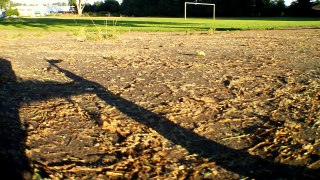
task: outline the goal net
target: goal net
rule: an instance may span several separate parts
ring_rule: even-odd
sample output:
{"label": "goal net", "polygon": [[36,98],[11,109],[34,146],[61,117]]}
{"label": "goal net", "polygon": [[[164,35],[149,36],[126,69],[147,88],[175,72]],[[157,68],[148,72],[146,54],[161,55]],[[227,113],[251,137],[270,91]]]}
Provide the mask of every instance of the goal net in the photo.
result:
{"label": "goal net", "polygon": [[207,3],[190,2],[185,2],[184,11],[184,18],[186,21],[187,15],[187,6],[190,5],[199,5],[208,6],[212,6],[213,8],[213,20],[215,20],[215,4]]}

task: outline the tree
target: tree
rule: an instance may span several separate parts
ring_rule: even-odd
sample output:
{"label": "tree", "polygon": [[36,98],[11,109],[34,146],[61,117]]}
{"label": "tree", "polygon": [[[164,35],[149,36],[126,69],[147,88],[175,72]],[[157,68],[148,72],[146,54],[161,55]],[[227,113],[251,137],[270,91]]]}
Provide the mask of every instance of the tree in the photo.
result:
{"label": "tree", "polygon": [[103,16],[107,14],[119,14],[120,10],[120,5],[118,1],[114,0],[105,0],[104,2],[100,1],[98,1],[91,5],[92,4],[87,4],[84,9],[83,12],[91,13],[95,13],[95,15],[101,15]]}
{"label": "tree", "polygon": [[57,3],[53,3],[52,5],[61,6],[61,2],[55,2]]}
{"label": "tree", "polygon": [[181,16],[183,15],[183,11],[184,5],[185,0],[123,0],[122,4],[121,5],[121,12],[129,16],[133,15],[134,16]]}
{"label": "tree", "polygon": [[270,12],[274,15],[272,16],[283,16],[286,9],[285,1],[283,0],[276,0],[272,1],[272,12]]}
{"label": "tree", "polygon": [[317,0],[316,2],[309,0],[297,0],[291,3],[293,4],[290,5],[288,10],[290,15],[295,16],[319,16],[319,13],[312,9],[312,6],[316,5]]}
{"label": "tree", "polygon": [[[291,15],[303,14],[305,16],[316,16],[315,12],[311,9],[312,5],[314,6],[320,0],[296,0],[291,4],[293,4],[290,11],[288,11],[284,0],[199,0],[196,2],[208,3],[212,3],[216,4],[216,15],[219,16],[243,17],[256,16],[262,16],[266,17],[273,16],[284,16],[286,12],[291,12]],[[184,4],[187,1],[191,2],[195,2],[195,0],[123,0],[121,7],[121,13],[131,16],[183,16]],[[190,6],[188,9],[188,15],[193,16],[209,16],[212,14],[212,10],[210,7],[200,6]]]}
{"label": "tree", "polygon": [[17,9],[14,9],[10,8],[6,10],[5,15],[6,16],[8,17],[13,16],[19,16],[19,13]]}
{"label": "tree", "polygon": [[77,7],[77,11],[80,16],[82,16],[82,13],[84,8],[86,4],[86,0],[69,0],[69,5],[75,5]]}
{"label": "tree", "polygon": [[106,2],[102,3],[101,8],[102,11],[106,11],[112,13],[118,13],[120,9],[120,5],[118,1],[114,0],[106,0],[104,1]]}
{"label": "tree", "polygon": [[0,9],[5,8],[8,4],[10,1],[11,0],[0,0]]}

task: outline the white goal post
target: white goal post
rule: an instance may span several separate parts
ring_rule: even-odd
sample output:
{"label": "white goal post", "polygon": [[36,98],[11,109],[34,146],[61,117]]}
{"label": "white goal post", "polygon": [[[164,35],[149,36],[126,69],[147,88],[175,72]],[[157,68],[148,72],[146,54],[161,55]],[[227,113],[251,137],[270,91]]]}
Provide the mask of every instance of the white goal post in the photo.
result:
{"label": "white goal post", "polygon": [[204,3],[192,2],[185,2],[184,13],[184,18],[186,21],[187,13],[187,5],[190,5],[188,4],[193,5],[202,5],[209,6],[213,6],[213,20],[215,20],[215,4],[208,3]]}

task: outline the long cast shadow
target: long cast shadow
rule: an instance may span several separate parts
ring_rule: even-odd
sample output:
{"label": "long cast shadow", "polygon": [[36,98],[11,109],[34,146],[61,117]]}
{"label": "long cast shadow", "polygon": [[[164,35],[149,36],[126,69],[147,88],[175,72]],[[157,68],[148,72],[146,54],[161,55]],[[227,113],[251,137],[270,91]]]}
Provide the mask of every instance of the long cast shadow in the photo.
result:
{"label": "long cast shadow", "polygon": [[[243,150],[236,150],[215,142],[203,136],[201,136],[174,123],[164,117],[150,111],[134,103],[114,94],[98,83],[84,79],[71,72],[61,68],[56,65],[57,60],[48,60],[50,64],[61,72],[65,74],[65,76],[73,80],[82,86],[82,88],[87,87],[94,88],[94,93],[108,104],[112,105],[134,120],[151,128],[175,144],[180,145],[188,150],[192,154],[198,154],[205,158],[210,158],[210,160],[216,162],[217,165],[239,174],[253,178],[273,178],[277,177],[290,178],[288,177],[297,178],[307,176],[304,172],[302,167],[288,166],[263,159],[258,156],[254,156]],[[315,175],[320,173],[314,170],[308,169],[308,178],[315,177]]]}
{"label": "long cast shadow", "polygon": [[[1,86],[1,91],[6,90],[8,95],[14,95],[17,102],[13,105],[4,99],[4,108],[12,109],[13,117],[8,116],[6,122],[14,124],[12,128],[10,127],[8,132],[4,131],[4,136],[0,136],[0,142],[8,143],[9,142],[15,145],[21,144],[20,148],[14,149],[20,152],[21,156],[8,156],[7,159],[22,159],[21,168],[10,167],[16,172],[20,172],[22,178],[23,172],[31,170],[27,164],[27,159],[24,153],[24,146],[25,132],[20,130],[21,133],[16,133],[16,137],[11,139],[2,138],[21,125],[18,114],[19,106],[21,102],[43,100],[56,97],[62,97],[67,98],[72,95],[82,94],[90,92],[95,94],[107,103],[115,107],[123,113],[130,117],[134,120],[151,128],[175,144],[180,145],[186,149],[192,154],[199,154],[201,157],[208,158],[213,161],[218,165],[230,171],[252,178],[266,179],[279,178],[315,178],[320,175],[318,171],[295,166],[284,165],[249,154],[246,150],[238,150],[230,148],[184,128],[174,123],[162,116],[152,112],[134,103],[114,94],[98,83],[87,80],[73,73],[58,66],[58,60],[48,60],[48,63],[73,81],[71,83],[43,82],[28,81],[22,82],[18,82],[14,80],[9,83],[5,83],[4,87]],[[7,66],[10,64],[7,60],[0,59],[0,71],[3,65]],[[9,147],[1,146],[1,152],[9,150]],[[0,125],[0,132],[7,127]],[[15,77],[11,68],[11,76]],[[23,92],[19,96],[19,90]],[[35,92],[43,92],[41,93],[33,93]],[[8,112],[5,109],[4,113]],[[15,161],[20,163],[20,160]],[[90,88],[90,91],[86,90]],[[1,100],[3,99],[0,95]]]}

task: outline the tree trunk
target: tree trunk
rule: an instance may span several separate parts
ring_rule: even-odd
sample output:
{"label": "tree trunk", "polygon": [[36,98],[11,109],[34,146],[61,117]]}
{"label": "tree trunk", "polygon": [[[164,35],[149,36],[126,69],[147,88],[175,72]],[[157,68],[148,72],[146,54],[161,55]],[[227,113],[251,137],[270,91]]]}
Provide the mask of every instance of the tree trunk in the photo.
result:
{"label": "tree trunk", "polygon": [[76,2],[77,12],[78,10],[78,15],[82,16],[83,10],[85,6],[86,0],[84,4],[82,1],[84,0],[77,0]]}

